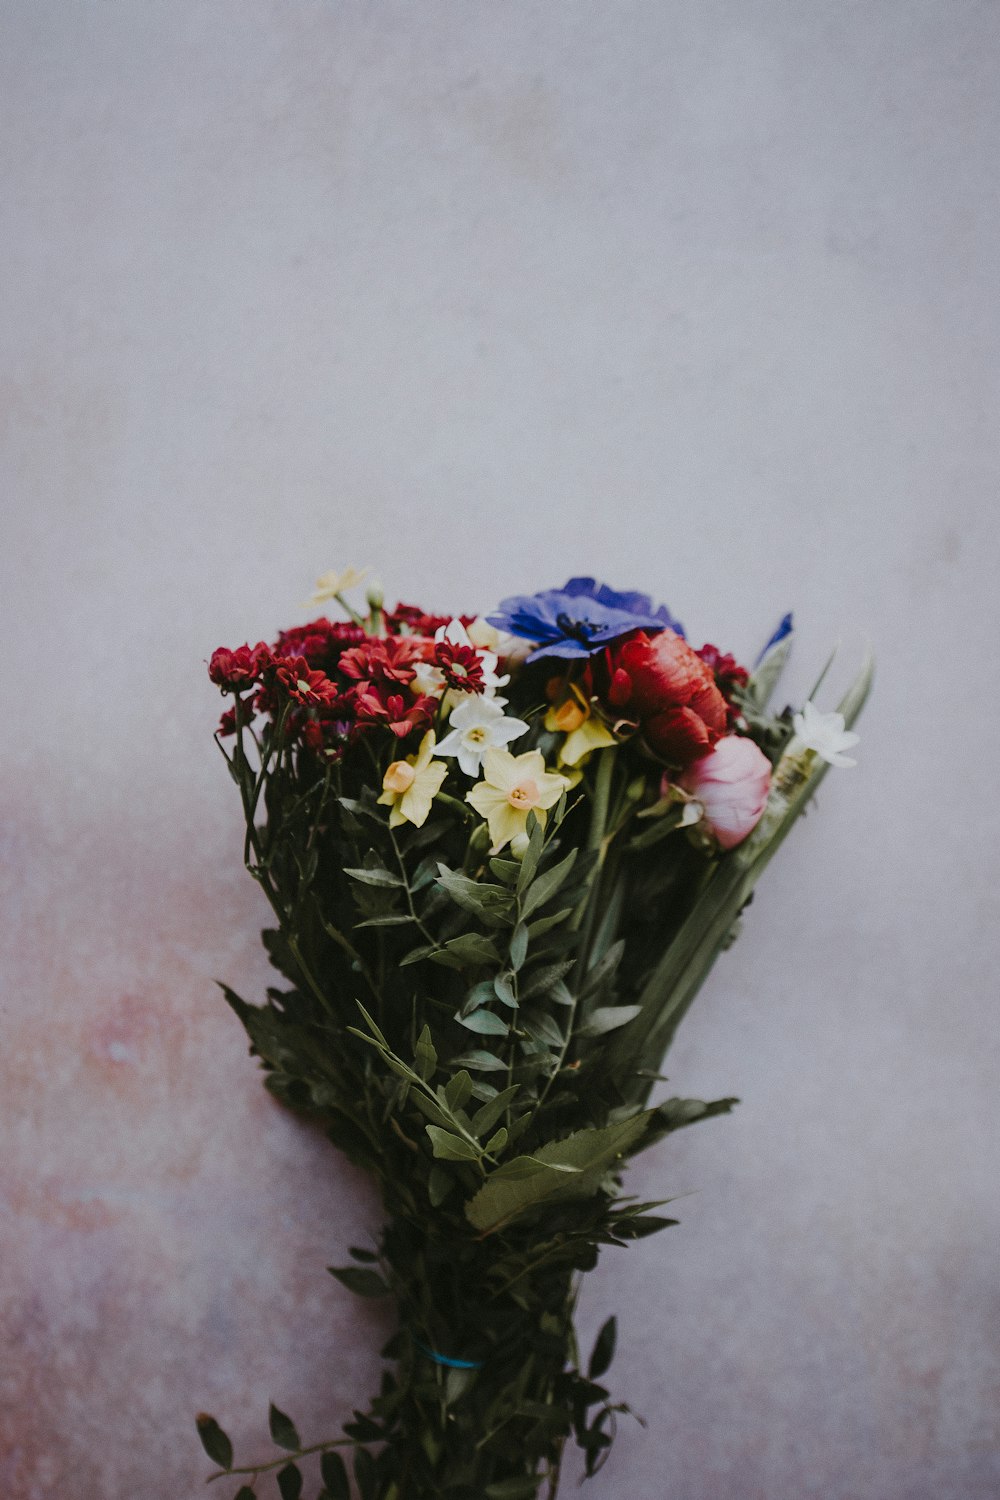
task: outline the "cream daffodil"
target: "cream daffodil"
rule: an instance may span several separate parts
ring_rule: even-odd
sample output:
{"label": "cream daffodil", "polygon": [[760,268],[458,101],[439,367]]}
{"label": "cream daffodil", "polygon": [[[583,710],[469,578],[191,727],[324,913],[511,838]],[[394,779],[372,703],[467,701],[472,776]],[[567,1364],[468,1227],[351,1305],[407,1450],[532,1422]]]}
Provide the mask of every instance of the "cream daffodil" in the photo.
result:
{"label": "cream daffodil", "polygon": [[360,585],[368,574],[368,569],[359,569],[349,566],[341,572],[331,571],[324,572],[317,580],[315,590],[303,607],[317,606],[338,598],[343,593]]}
{"label": "cream daffodil", "polygon": [[424,736],[416,754],[390,764],[383,777],[383,790],[377,802],[390,806],[389,824],[392,828],[408,821],[418,827],[422,826],[430,812],[433,799],[447,775],[447,767],[439,761],[434,761],[435,735],[431,729]]}
{"label": "cream daffodil", "polygon": [[571,688],[569,696],[560,704],[549,709],[544,722],[546,730],[565,733],[566,737],[558,754],[559,766],[577,767],[583,759],[595,750],[612,747],[618,743],[611,731],[593,712],[590,704],[575,688]]}
{"label": "cream daffodil", "polygon": [[436,748],[439,756],[456,756],[461,770],[470,777],[478,777],[486,754],[492,748],[503,748],[529,730],[528,722],[505,715],[500,700],[467,693],[463,700],[452,712],[449,721],[450,731]]}
{"label": "cream daffodil", "polygon": [[560,774],[547,772],[542,754],[537,749],[515,756],[505,750],[490,748],[483,757],[483,779],[467,793],[466,799],[487,821],[492,844],[491,854],[497,854],[509,843],[525,833],[528,813],[533,811],[540,822],[544,823],[547,809],[552,807],[569,785],[568,779]]}

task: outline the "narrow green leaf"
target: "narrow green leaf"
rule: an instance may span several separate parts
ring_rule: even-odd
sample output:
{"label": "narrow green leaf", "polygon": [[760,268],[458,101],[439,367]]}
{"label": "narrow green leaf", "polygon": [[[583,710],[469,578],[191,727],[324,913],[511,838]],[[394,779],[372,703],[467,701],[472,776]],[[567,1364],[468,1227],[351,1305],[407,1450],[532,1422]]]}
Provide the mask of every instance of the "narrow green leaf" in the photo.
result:
{"label": "narrow green leaf", "polygon": [[241,1486],[232,1500],[256,1500],[256,1496],[254,1490],[249,1486]]}
{"label": "narrow green leaf", "polygon": [[470,1142],[461,1137],[428,1123],[425,1129],[432,1143],[433,1155],[439,1159],[459,1161],[479,1160],[480,1151]]}
{"label": "narrow green leaf", "polygon": [[[462,1109],[467,1102],[471,1094],[472,1081],[467,1071],[462,1069],[450,1078],[443,1091],[445,1103],[452,1113]],[[438,1091],[439,1097],[442,1091],[439,1087]]]}
{"label": "narrow green leaf", "polygon": [[415,921],[414,917],[408,914],[389,914],[364,920],[354,924],[356,929],[369,928],[383,928],[410,925]]}
{"label": "narrow green leaf", "polygon": [[[347,1267],[327,1267],[328,1271],[349,1290],[357,1295],[368,1298],[380,1298],[390,1294],[390,1289],[380,1275],[372,1270],[355,1266]],[[295,1442],[286,1443],[276,1437],[272,1426],[272,1436],[285,1447],[296,1448],[300,1446],[296,1437]]]}
{"label": "narrow green leaf", "polygon": [[369,1250],[361,1247],[349,1246],[349,1253],[353,1259],[359,1262],[367,1264],[371,1264],[376,1262],[377,1258],[376,1254]]}
{"label": "narrow green leaf", "polygon": [[508,1132],[505,1127],[501,1127],[486,1143],[484,1150],[487,1155],[497,1155],[502,1151],[508,1140]]}
{"label": "narrow green leaf", "polygon": [[432,1077],[437,1067],[437,1053],[432,1041],[429,1026],[425,1024],[416,1045],[415,1054],[415,1066],[420,1078],[426,1081]]}
{"label": "narrow green leaf", "polygon": [[576,861],[578,851],[575,847],[556,865],[537,876],[522,897],[520,907],[522,919],[526,920],[531,914],[555,895],[568,877]]}
{"label": "narrow green leaf", "polygon": [[322,1480],[331,1500],[350,1500],[348,1475],[343,1460],[337,1452],[327,1451],[322,1454],[320,1464]]}
{"label": "narrow green leaf", "polygon": [[515,885],[520,874],[521,864],[515,860],[495,857],[490,859],[489,864],[491,870],[505,885]]}
{"label": "narrow green leaf", "polygon": [[388,1048],[387,1040],[369,1013],[360,1002],[356,1002],[359,1010],[367,1025],[372,1035],[383,1047]]}
{"label": "narrow green leaf", "polygon": [[437,951],[433,944],[422,944],[410,950],[398,960],[398,966],[403,967],[420,961],[429,957]]}
{"label": "narrow green leaf", "polygon": [[513,989],[512,976],[508,971],[503,971],[493,979],[492,988],[497,998],[504,1004],[511,1008],[516,1008],[518,1002]]}
{"label": "narrow green leaf", "polygon": [[509,1031],[508,1025],[499,1017],[487,1010],[481,1009],[465,1017],[456,1016],[461,1025],[474,1032],[485,1035],[507,1035]]}
{"label": "narrow green leaf", "polygon": [[580,1027],[577,1033],[580,1037],[591,1038],[602,1035],[626,1024],[635,1018],[641,1011],[641,1006],[633,1005],[610,1007],[599,1007],[590,1013],[585,1024]]}
{"label": "narrow green leaf", "polygon": [[568,907],[560,910],[553,914],[540,918],[528,925],[529,940],[534,941],[560,924],[573,914],[574,908]]}
{"label": "narrow green leaf", "polygon": [[563,1047],[565,1039],[555,1020],[544,1011],[525,1012],[521,1010],[519,1025],[532,1039],[559,1050]]}
{"label": "narrow green leaf", "polygon": [[538,1491],[539,1479],[519,1478],[514,1478],[494,1482],[486,1486],[485,1493],[489,1500],[535,1500]]}
{"label": "narrow green leaf", "polygon": [[384,868],[376,867],[355,867],[344,869],[344,873],[355,881],[369,886],[387,888],[402,888],[406,885],[401,877]]}
{"label": "narrow green leaf", "polygon": [[455,1185],[456,1181],[455,1176],[435,1162],[431,1167],[428,1177],[428,1196],[432,1207],[439,1207],[444,1201]]}
{"label": "narrow green leaf", "polygon": [[447,965],[461,968],[475,964],[499,964],[499,954],[493,941],[482,934],[466,933],[447,941],[441,949],[435,950],[427,956],[438,962],[442,962]]}
{"label": "narrow green leaf", "polygon": [[614,973],[621,961],[625,948],[624,939],[619,939],[609,949],[599,962],[587,973],[580,991],[580,998],[583,999],[598,991],[606,979]]}
{"label": "narrow green leaf", "polygon": [[535,970],[521,987],[520,998],[522,1002],[546,993],[575,966],[575,959],[571,958],[541,967]]}
{"label": "narrow green leaf", "polygon": [[615,1316],[610,1316],[602,1326],[598,1334],[588,1366],[588,1379],[597,1380],[609,1367],[613,1359],[616,1341],[617,1327]]}
{"label": "narrow green leaf", "polygon": [[450,1066],[471,1069],[475,1071],[494,1072],[507,1070],[507,1063],[494,1054],[482,1049],[472,1049],[451,1059]]}
{"label": "narrow green leaf", "polygon": [[[279,1446],[292,1451],[300,1449],[301,1443],[295,1425],[287,1415],[271,1402],[269,1410],[269,1427],[272,1440]],[[353,1268],[348,1268],[352,1275],[370,1275],[371,1273],[357,1271]],[[339,1271],[333,1270],[332,1274],[344,1279]]]}
{"label": "narrow green leaf", "polygon": [[522,923],[518,923],[513,932],[510,944],[510,966],[516,973],[522,967],[526,957],[528,946],[528,935],[526,926]]}
{"label": "narrow green leaf", "polygon": [[519,1085],[515,1084],[496,1094],[494,1098],[480,1108],[473,1117],[471,1123],[471,1131],[479,1139],[493,1127],[505,1112],[513,1099],[519,1091]]}
{"label": "narrow green leaf", "polygon": [[231,1442],[214,1417],[206,1413],[200,1413],[196,1419],[196,1426],[202,1446],[208,1457],[221,1467],[227,1470],[232,1467],[233,1457],[233,1450]]}
{"label": "narrow green leaf", "polygon": [[517,883],[517,894],[522,896],[535,876],[543,848],[544,840],[544,828],[533,812],[529,812],[526,827],[529,834],[528,847],[523,857]]}

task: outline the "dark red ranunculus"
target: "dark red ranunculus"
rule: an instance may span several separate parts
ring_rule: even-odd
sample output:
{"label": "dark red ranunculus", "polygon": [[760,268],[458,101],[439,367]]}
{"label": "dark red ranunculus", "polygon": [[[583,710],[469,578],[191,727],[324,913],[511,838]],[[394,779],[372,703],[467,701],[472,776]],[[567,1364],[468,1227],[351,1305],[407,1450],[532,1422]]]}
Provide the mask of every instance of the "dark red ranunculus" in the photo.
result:
{"label": "dark red ranunculus", "polygon": [[712,670],[680,635],[668,628],[651,638],[641,632],[608,651],[607,660],[609,680],[605,695],[612,709],[637,722],[649,748],[670,765],[685,767],[710,749],[727,728],[727,704],[715,681]]}
{"label": "dark red ranunculus", "polygon": [[263,670],[273,660],[270,650],[264,642],[258,642],[252,649],[247,643],[234,650],[218,647],[212,654],[209,665],[209,678],[225,692],[242,692],[258,681]]}

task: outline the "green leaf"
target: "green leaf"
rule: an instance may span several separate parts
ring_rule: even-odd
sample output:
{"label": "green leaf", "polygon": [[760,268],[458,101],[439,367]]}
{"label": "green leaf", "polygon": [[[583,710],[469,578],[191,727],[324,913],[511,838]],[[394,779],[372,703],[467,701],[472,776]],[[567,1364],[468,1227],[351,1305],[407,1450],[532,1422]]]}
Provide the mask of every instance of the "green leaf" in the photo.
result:
{"label": "green leaf", "polygon": [[508,1132],[505,1127],[501,1127],[486,1143],[484,1148],[484,1152],[489,1155],[497,1155],[502,1151],[508,1140]]}
{"label": "green leaf", "polygon": [[507,1063],[494,1054],[482,1049],[472,1049],[451,1059],[450,1066],[467,1068],[477,1071],[490,1072],[507,1071]]}
{"label": "green leaf", "polygon": [[641,1011],[639,1004],[613,1007],[600,1007],[591,1012],[585,1024],[578,1029],[577,1036],[588,1038],[597,1037],[626,1024],[635,1018]]}
{"label": "green leaf", "polygon": [[517,892],[519,896],[525,892],[535,876],[543,848],[544,840],[544,828],[533,812],[529,812],[526,828],[529,833],[529,844],[522,861],[517,883]]}
{"label": "green leaf", "polygon": [[350,1500],[347,1472],[342,1458],[337,1452],[327,1451],[322,1454],[320,1464],[322,1480],[331,1500]]}
{"label": "green leaf", "polygon": [[443,946],[427,955],[434,960],[447,966],[461,968],[476,964],[499,964],[499,954],[493,941],[484,935],[475,933],[465,933],[446,942]]}
{"label": "green leaf", "polygon": [[356,867],[344,869],[344,873],[354,880],[369,886],[387,888],[405,888],[405,883],[400,876],[391,872],[387,869],[378,867]]}
{"label": "green leaf", "polygon": [[599,1378],[609,1367],[613,1359],[616,1341],[617,1326],[615,1316],[610,1316],[602,1326],[598,1334],[588,1366],[588,1378],[593,1381]]}
{"label": "green leaf", "polygon": [[471,1131],[479,1139],[491,1129],[506,1111],[510,1103],[519,1091],[519,1085],[514,1084],[500,1092],[476,1112],[471,1121]]}
{"label": "green leaf", "polygon": [[456,1016],[461,1025],[474,1032],[485,1035],[507,1035],[509,1031],[508,1025],[499,1017],[487,1010],[480,1009],[465,1017]]}
{"label": "green leaf", "polygon": [[408,925],[414,922],[415,918],[408,914],[389,914],[364,920],[354,924],[356,929],[369,928],[382,928]]}
{"label": "green leaf", "polygon": [[232,1500],[256,1500],[256,1496],[254,1490],[249,1486],[241,1486]]}
{"label": "green leaf", "polygon": [[278,1471],[276,1477],[281,1500],[299,1500],[302,1494],[303,1482],[301,1472],[294,1463],[289,1463]]}
{"label": "green leaf", "polygon": [[789,632],[777,643],[768,649],[757,664],[744,689],[743,696],[753,709],[761,710],[766,707],[776,687],[785,665],[792,645],[793,632]]}
{"label": "green leaf", "polygon": [[624,939],[618,939],[608,950],[598,963],[587,973],[580,991],[580,998],[584,999],[598,991],[603,984],[616,970],[626,949]]}
{"label": "green leaf", "polygon": [[374,1500],[376,1489],[376,1472],[375,1461],[367,1449],[360,1447],[355,1449],[354,1462],[354,1475],[361,1500]]}
{"label": "green leaf", "polygon": [[402,967],[416,963],[434,954],[437,950],[434,944],[422,944],[410,950],[398,960],[398,966]]}
{"label": "green leaf", "polygon": [[455,1185],[455,1176],[434,1162],[428,1175],[428,1195],[431,1205],[436,1208],[440,1206],[444,1201]]}
{"label": "green leaf", "polygon": [[534,971],[521,989],[520,998],[522,1002],[536,996],[545,994],[574,967],[575,959],[569,959],[542,966]]}
{"label": "green leaf", "polygon": [[356,1002],[359,1010],[367,1025],[373,1037],[380,1043],[382,1047],[388,1048],[387,1040],[369,1013],[360,1002]]}
{"label": "green leaf", "polygon": [[573,914],[574,908],[568,907],[560,910],[555,913],[539,919],[529,924],[528,929],[529,938],[533,941],[553,929]]}
{"label": "green leaf", "polygon": [[521,901],[520,909],[522,919],[527,919],[531,914],[555,895],[568,877],[577,859],[578,850],[574,847],[567,856],[550,869],[537,876],[531,884]]}
{"label": "green leaf", "polygon": [[492,988],[497,998],[504,1004],[511,1008],[516,1008],[518,1003],[514,993],[511,973],[503,971],[493,979]]}
{"label": "green leaf", "polygon": [[[329,1272],[354,1294],[369,1298],[380,1298],[390,1294],[390,1289],[380,1275],[375,1271],[355,1266],[346,1267],[327,1267]],[[297,1449],[300,1445],[296,1437],[295,1442],[289,1443],[282,1442],[282,1446]],[[283,1441],[275,1436],[276,1443]]]}
{"label": "green leaf", "polygon": [[468,1072],[462,1069],[453,1076],[444,1087],[444,1099],[449,1109],[453,1112],[462,1109],[470,1097],[472,1084]]}
{"label": "green leaf", "polygon": [[229,1438],[219,1425],[214,1417],[206,1413],[200,1413],[196,1419],[196,1426],[202,1446],[208,1457],[221,1467],[227,1470],[232,1467],[233,1457],[233,1448]]}
{"label": "green leaf", "polygon": [[548,1202],[587,1197],[597,1191],[607,1174],[635,1149],[648,1129],[652,1111],[646,1111],[607,1127],[581,1130],[563,1140],[542,1146],[532,1156],[515,1158],[492,1172],[483,1186],[466,1205],[466,1217],[480,1231],[492,1230],[528,1211]]}
{"label": "green leaf", "polygon": [[510,965],[515,972],[520,970],[525,960],[528,947],[528,934],[526,926],[519,922],[512,934],[510,945]]}
{"label": "green leaf", "polygon": [[428,1124],[425,1129],[432,1142],[433,1155],[439,1159],[459,1161],[474,1161],[479,1159],[480,1151],[470,1142],[436,1126]]}
{"label": "green leaf", "polygon": [[[294,1451],[301,1448],[301,1443],[295,1425],[287,1415],[271,1402],[269,1410],[269,1427],[271,1437],[275,1444],[286,1449]],[[367,1275],[372,1273],[360,1272],[350,1268],[352,1274]],[[333,1275],[340,1275],[339,1271],[333,1271]]]}
{"label": "green leaf", "polygon": [[444,864],[439,864],[437,883],[451,898],[460,907],[480,917],[502,916],[510,911],[514,899],[512,893],[502,885],[476,881],[460,873],[452,871]]}
{"label": "green leaf", "polygon": [[369,1250],[361,1247],[349,1246],[349,1253],[353,1259],[363,1263],[370,1264],[377,1262],[377,1255]]}
{"label": "green leaf", "polygon": [[564,1045],[565,1039],[554,1019],[544,1011],[522,1012],[520,1014],[520,1025],[531,1039],[560,1050]]}
{"label": "green leaf", "polygon": [[415,1068],[421,1079],[426,1081],[432,1077],[437,1067],[437,1053],[432,1041],[429,1026],[425,1024],[416,1045],[415,1054]]}
{"label": "green leaf", "polygon": [[522,864],[515,860],[495,857],[490,859],[489,864],[491,870],[501,881],[510,886],[515,885],[520,874]]}

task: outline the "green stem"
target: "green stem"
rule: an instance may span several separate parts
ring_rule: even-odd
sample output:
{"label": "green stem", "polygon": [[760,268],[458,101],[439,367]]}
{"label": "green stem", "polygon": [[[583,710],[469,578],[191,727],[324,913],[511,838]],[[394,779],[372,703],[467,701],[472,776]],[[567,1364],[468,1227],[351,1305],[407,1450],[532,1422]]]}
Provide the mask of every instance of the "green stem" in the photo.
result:
{"label": "green stem", "polygon": [[356,1440],[351,1438],[340,1438],[319,1443],[297,1450],[287,1452],[279,1459],[263,1464],[219,1470],[208,1477],[206,1484],[235,1475],[253,1475],[252,1483],[261,1474],[268,1472],[315,1453],[339,1447],[356,1447]]}

